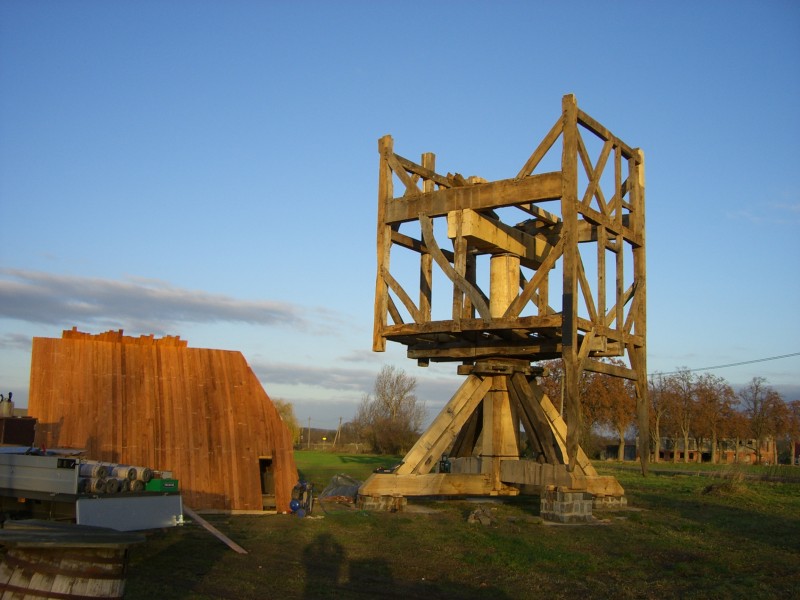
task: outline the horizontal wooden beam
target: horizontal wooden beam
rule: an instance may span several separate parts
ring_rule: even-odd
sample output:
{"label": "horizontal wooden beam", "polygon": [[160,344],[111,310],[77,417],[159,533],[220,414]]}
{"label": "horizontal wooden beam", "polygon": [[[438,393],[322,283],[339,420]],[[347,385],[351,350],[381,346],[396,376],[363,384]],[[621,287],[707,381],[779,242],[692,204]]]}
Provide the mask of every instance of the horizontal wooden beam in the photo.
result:
{"label": "horizontal wooden beam", "polygon": [[583,366],[584,370],[613,376],[636,381],[638,377],[635,371],[629,368],[598,361],[589,359],[584,361]]}
{"label": "horizontal wooden beam", "polygon": [[[391,231],[391,242],[400,246],[422,254],[430,252],[422,241],[403,234],[396,231]],[[454,252],[445,249],[441,249],[442,254],[452,263],[454,259]]]}
{"label": "horizontal wooden beam", "polygon": [[408,345],[407,358],[413,359],[428,358],[435,361],[440,360],[468,360],[493,357],[499,358],[506,357],[536,357],[536,361],[560,357],[562,350],[561,342],[554,341],[550,342],[510,344],[506,342],[497,342],[481,345],[465,341],[450,345],[442,344],[432,344]]}
{"label": "horizontal wooden beam", "polygon": [[[491,478],[484,474],[448,474],[444,473],[414,474],[403,475],[374,473],[369,477],[359,490],[359,495],[366,496],[380,496],[389,495],[412,496],[450,495],[487,495],[494,493]],[[516,494],[517,490],[513,488],[507,488],[507,493]]]}
{"label": "horizontal wooden beam", "polygon": [[400,223],[418,219],[421,213],[429,217],[445,216],[450,211],[468,209],[481,210],[511,206],[518,204],[559,199],[561,195],[561,172],[550,172],[531,176],[520,179],[508,179],[492,182],[469,185],[410,195],[388,201],[384,224]]}
{"label": "horizontal wooden beam", "polygon": [[500,221],[486,216],[470,209],[460,211],[454,211],[447,214],[448,236],[451,240],[456,238],[460,219],[461,235],[467,239],[471,245],[481,252],[490,254],[509,253],[518,256],[527,267],[536,268],[553,247],[543,239],[534,236]]}
{"label": "horizontal wooden beam", "polygon": [[515,318],[495,318],[488,321],[481,319],[459,319],[457,326],[455,321],[449,320],[388,326],[383,329],[382,334],[387,337],[402,336],[406,335],[410,336],[437,333],[472,332],[486,332],[512,330],[541,331],[560,328],[562,321],[562,314],[553,314],[544,316],[530,316]]}

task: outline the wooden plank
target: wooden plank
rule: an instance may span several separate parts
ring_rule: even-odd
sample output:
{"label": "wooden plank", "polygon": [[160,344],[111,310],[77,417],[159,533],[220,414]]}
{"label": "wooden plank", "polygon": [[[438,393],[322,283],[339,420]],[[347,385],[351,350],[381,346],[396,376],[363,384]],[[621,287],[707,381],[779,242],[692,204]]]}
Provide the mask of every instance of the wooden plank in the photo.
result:
{"label": "wooden plank", "polygon": [[249,554],[246,550],[221,532],[207,521],[186,505],[183,505],[183,511],[184,513],[208,531],[215,537],[227,545],[231,549],[240,554]]}
{"label": "wooden plank", "polygon": [[470,209],[477,210],[498,208],[517,204],[559,199],[561,192],[561,174],[557,172],[534,175],[518,180],[510,179],[446,189],[399,198],[395,198],[391,201],[381,222],[386,224],[399,223],[415,220],[422,214],[431,217],[443,216],[454,210]]}

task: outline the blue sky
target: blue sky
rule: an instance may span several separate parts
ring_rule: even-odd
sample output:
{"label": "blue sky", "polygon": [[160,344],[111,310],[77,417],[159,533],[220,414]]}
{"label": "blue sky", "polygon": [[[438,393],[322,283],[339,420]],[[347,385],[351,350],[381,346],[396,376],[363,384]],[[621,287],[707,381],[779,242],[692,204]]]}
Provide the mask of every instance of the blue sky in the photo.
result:
{"label": "blue sky", "polygon": [[0,13],[0,392],[12,391],[21,406],[27,401],[32,336],[58,337],[73,325],[93,333],[122,328],[128,334],[180,335],[190,346],[241,350],[271,396],[292,401],[300,421],[324,428],[349,420],[383,364],[395,364],[419,380],[419,394],[435,415],[461,382],[452,363],[419,369],[396,344],[383,354],[371,353],[378,153],[377,138],[391,133],[397,153],[416,160],[423,151],[437,153],[437,169],[494,179],[513,177],[560,114],[562,95],[574,92],[580,107],[634,147],[642,147],[646,155],[648,263],[648,364],[650,372],[723,365],[789,354],[795,356],[713,371],[736,386],[762,375],[789,400],[800,398],[800,235],[800,185],[797,178],[800,142],[800,3],[772,2],[551,2],[61,2],[4,0]]}

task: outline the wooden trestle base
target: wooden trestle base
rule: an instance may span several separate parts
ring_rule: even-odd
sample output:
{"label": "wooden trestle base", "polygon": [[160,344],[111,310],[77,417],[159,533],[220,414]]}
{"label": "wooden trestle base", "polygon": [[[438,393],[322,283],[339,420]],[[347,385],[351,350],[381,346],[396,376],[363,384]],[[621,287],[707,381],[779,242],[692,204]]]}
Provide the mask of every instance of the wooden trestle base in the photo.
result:
{"label": "wooden trestle base", "polygon": [[[622,498],[624,490],[615,477],[598,475],[582,448],[578,448],[577,460],[570,466],[566,447],[567,427],[559,412],[535,380],[542,370],[523,360],[492,359],[460,367],[458,372],[468,377],[427,430],[391,473],[373,473],[358,491],[362,506],[371,498],[383,497],[472,495],[479,496],[496,496],[524,494],[540,494],[549,487],[589,492],[595,496]],[[520,424],[528,436],[528,448],[536,458],[524,458],[520,440]],[[442,472],[439,466],[442,454],[447,455],[449,472]]]}

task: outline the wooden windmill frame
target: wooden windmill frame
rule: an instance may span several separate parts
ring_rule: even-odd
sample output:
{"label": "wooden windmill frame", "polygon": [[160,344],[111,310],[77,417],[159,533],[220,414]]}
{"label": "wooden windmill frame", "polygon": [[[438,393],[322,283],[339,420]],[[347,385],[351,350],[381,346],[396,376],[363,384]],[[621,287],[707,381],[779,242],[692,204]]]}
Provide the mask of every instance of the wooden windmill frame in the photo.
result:
{"label": "wooden windmill frame", "polygon": [[[391,136],[380,138],[376,283],[373,350],[384,351],[388,340],[407,345],[407,355],[424,367],[431,361],[459,362],[458,372],[468,378],[394,471],[372,475],[359,490],[361,495],[512,494],[557,485],[607,496],[625,493],[614,478],[599,477],[578,443],[581,412],[579,381],[584,370],[632,380],[636,384],[640,455],[645,472],[649,451],[646,357],[645,205],[643,152],[628,145],[579,108],[573,94],[562,99],[562,114],[514,178],[489,182],[482,178],[436,174],[434,154],[425,153],[419,165],[395,153]],[[546,373],[535,362],[561,358],[564,366],[563,416],[536,381]],[[417,283],[405,284],[390,258],[409,251],[418,257],[418,302],[408,290]],[[445,318],[434,318],[434,282],[438,293],[440,281],[444,281]],[[445,223],[452,251],[437,240],[436,225]],[[519,429],[524,429],[535,459],[523,457]],[[560,144],[560,169],[537,172],[547,160],[557,163]],[[436,470],[444,453],[449,461]],[[603,358],[622,358],[612,364]]]}

